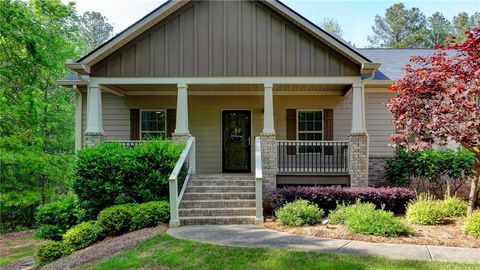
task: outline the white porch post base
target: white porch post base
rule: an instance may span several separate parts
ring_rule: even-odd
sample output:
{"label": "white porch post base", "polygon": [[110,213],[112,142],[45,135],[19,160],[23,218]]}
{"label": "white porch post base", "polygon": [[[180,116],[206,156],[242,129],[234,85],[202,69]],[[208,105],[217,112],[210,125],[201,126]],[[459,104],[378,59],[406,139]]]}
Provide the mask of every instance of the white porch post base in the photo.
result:
{"label": "white porch post base", "polygon": [[350,185],[352,187],[368,187],[368,180],[369,152],[369,138],[367,133],[352,133],[349,137],[349,163]]}
{"label": "white porch post base", "polygon": [[277,157],[276,140],[274,133],[261,133],[260,136],[261,144],[262,168],[263,178],[263,199],[265,200],[269,193],[276,188],[277,161]]}

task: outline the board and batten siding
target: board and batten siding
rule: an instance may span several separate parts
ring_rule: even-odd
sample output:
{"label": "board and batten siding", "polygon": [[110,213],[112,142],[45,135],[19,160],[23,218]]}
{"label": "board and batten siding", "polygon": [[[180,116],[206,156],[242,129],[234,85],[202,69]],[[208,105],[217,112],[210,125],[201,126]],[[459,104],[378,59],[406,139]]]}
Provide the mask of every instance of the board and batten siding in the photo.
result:
{"label": "board and batten siding", "polygon": [[92,77],[190,77],[229,76],[359,76],[359,66],[338,52],[327,46],[298,26],[292,23],[260,2],[244,0],[242,1],[192,1],[110,55],[100,62],[92,66]]}

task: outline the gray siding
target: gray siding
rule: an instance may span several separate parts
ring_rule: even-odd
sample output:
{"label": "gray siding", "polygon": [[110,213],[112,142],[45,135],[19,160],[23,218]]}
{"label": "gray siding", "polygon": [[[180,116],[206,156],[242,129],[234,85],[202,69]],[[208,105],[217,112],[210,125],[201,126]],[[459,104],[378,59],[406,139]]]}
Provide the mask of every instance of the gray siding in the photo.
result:
{"label": "gray siding", "polygon": [[314,37],[259,2],[245,0],[243,1],[193,1],[147,31],[92,67],[92,76],[125,77],[150,77],[239,76],[350,76],[359,75],[359,67],[345,57],[319,41]]}
{"label": "gray siding", "polygon": [[388,156],[393,154],[393,148],[388,145],[392,142],[388,139],[395,131],[395,129],[391,122],[392,116],[390,112],[386,109],[385,105],[389,98],[393,97],[393,93],[385,92],[368,92],[365,94],[366,114],[366,120],[367,130],[369,134],[370,142],[370,156]]}

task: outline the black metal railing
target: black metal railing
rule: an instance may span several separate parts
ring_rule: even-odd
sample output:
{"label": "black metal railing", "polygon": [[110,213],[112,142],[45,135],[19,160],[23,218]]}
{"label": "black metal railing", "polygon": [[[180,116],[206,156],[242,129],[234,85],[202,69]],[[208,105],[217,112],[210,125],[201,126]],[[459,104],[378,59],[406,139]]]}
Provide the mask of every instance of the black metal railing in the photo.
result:
{"label": "black metal railing", "polygon": [[348,173],[348,141],[305,141],[277,140],[277,151],[278,173]]}

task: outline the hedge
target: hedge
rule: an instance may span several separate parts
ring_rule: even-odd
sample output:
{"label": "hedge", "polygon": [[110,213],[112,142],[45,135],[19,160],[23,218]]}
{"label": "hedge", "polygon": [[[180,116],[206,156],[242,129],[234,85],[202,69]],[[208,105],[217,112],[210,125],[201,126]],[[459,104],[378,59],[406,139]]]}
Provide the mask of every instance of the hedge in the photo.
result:
{"label": "hedge", "polygon": [[148,142],[132,148],[128,148],[118,143],[104,143],[92,148],[85,148],[78,153],[73,189],[79,199],[81,207],[87,211],[86,215],[87,219],[94,219],[101,210],[110,206],[128,203],[140,203],[168,199],[168,177],[175,165],[183,149],[183,145],[176,144],[169,140]]}
{"label": "hedge", "polygon": [[376,187],[354,188],[344,188],[337,186],[332,186],[328,187],[288,187],[273,190],[268,196],[269,201],[274,211],[275,211],[287,203],[302,199],[310,202],[316,204],[319,208],[324,210],[327,214],[332,210],[336,208],[338,204],[344,204],[349,205],[355,203],[357,199],[361,202],[366,202],[373,203],[377,209],[383,208],[396,214],[401,214],[405,213],[407,205],[410,201],[414,200],[416,196],[414,191],[406,188],[390,187]]}

